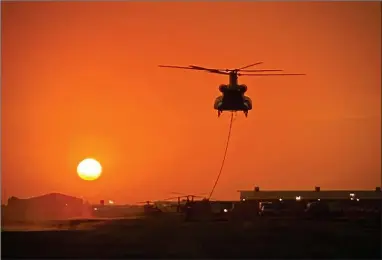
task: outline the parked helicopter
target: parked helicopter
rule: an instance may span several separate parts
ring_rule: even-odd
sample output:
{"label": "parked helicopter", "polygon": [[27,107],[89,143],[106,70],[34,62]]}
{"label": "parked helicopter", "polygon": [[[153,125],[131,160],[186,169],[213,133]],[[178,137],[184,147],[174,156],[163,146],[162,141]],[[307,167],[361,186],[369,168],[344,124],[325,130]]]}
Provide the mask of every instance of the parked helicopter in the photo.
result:
{"label": "parked helicopter", "polygon": [[[185,218],[185,221],[214,220],[213,221],[229,220],[228,219],[234,206],[232,202],[228,202],[212,200],[202,196],[191,194],[185,195],[179,195],[179,196],[166,199],[167,200],[172,200],[177,199],[177,208],[176,212],[182,213]],[[181,194],[180,192],[176,194]],[[181,198],[186,198],[182,200]],[[196,200],[195,198],[200,198]]]}
{"label": "parked helicopter", "polygon": [[144,202],[139,202],[137,203],[142,204],[144,203],[143,207],[143,211],[145,215],[157,215],[163,212],[156,204],[155,202],[151,201],[146,201]]}
{"label": "parked helicopter", "polygon": [[[264,62],[257,62],[252,64],[235,69],[214,69],[191,65],[187,67],[181,66],[163,65],[159,65],[159,67],[169,68],[186,69],[204,71],[217,74],[229,75],[229,84],[221,84],[219,87],[220,92],[222,92],[222,95],[216,98],[214,104],[214,109],[218,111],[218,118],[223,111],[243,111],[246,117],[247,117],[249,110],[252,110],[252,100],[248,96],[244,95],[247,90],[247,86],[243,84],[238,84],[238,76],[289,76],[306,75],[304,74],[265,74],[260,72],[278,72],[283,71],[278,69],[268,69],[246,70],[248,68],[258,65],[262,64]],[[245,73],[238,73],[243,72]]]}
{"label": "parked helicopter", "polygon": [[200,195],[204,195],[202,194],[194,195],[196,194],[185,194],[176,192],[172,192],[172,194],[178,194],[178,196],[167,198],[163,200],[166,201],[171,201],[176,199],[177,201],[177,203],[172,205],[176,207],[176,212],[185,212],[187,208],[189,208],[192,203],[193,203],[195,198],[205,199],[205,197]]}

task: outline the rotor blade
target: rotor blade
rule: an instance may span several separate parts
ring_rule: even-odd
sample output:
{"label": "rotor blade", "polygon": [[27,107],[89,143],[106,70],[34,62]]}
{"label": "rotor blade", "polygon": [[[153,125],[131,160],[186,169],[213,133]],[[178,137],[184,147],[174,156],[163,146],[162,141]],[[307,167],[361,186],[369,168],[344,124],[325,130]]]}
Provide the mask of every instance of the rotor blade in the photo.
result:
{"label": "rotor blade", "polygon": [[192,196],[195,198],[205,198],[205,196],[196,196],[198,195],[194,196],[196,195]]}
{"label": "rotor blade", "polygon": [[218,74],[229,75],[229,73],[217,70],[215,71],[208,71],[206,72],[214,73]]}
{"label": "rotor blade", "polygon": [[244,69],[257,65],[264,63],[262,62],[258,62],[256,63],[252,63],[254,64],[247,65],[236,70],[240,70]]}
{"label": "rotor blade", "polygon": [[226,75],[230,73],[228,73],[224,72],[217,69],[212,69],[196,66],[188,66],[190,67],[181,66],[163,65],[158,65],[159,67],[166,68],[184,69],[195,70],[199,70],[206,71],[211,73],[222,74]]}
{"label": "rotor blade", "polygon": [[190,68],[201,70],[217,70],[219,69],[214,69],[202,67],[193,65],[189,65]]}
{"label": "rotor blade", "polygon": [[190,65],[189,67],[196,70],[202,70],[207,71],[211,73],[223,74],[227,75],[225,74],[230,74],[228,73],[223,71],[225,70],[218,69],[214,69],[206,68],[198,66]]}
{"label": "rotor blade", "polygon": [[175,192],[171,192],[171,194],[179,195],[175,198],[180,197],[184,197],[191,196],[191,195],[184,193]]}
{"label": "rotor blade", "polygon": [[197,70],[199,69],[189,67],[179,66],[164,65],[157,65],[160,67],[167,68],[171,68],[184,69],[188,69]]}
{"label": "rotor blade", "polygon": [[201,70],[216,71],[225,71],[225,69],[208,68],[192,65],[189,65],[190,68]]}
{"label": "rotor blade", "polygon": [[172,197],[164,199],[164,201],[176,199],[183,197],[185,196],[178,196],[176,197]]}
{"label": "rotor blade", "polygon": [[197,193],[195,194],[185,194],[185,196],[195,196],[193,197],[198,196],[206,195],[206,193]]}
{"label": "rotor blade", "polygon": [[[203,198],[205,197],[201,195],[203,195],[206,193],[202,193],[200,194],[195,194],[181,195],[174,197],[172,197],[164,199],[165,201],[167,200],[171,200],[181,198],[193,197],[196,198]],[[183,193],[172,192],[170,193],[177,194],[181,194]]]}
{"label": "rotor blade", "polygon": [[175,192],[171,192],[171,194],[184,195],[184,193]]}
{"label": "rotor blade", "polygon": [[280,72],[284,70],[279,69],[259,69],[257,70],[239,70],[242,72]]}
{"label": "rotor blade", "polygon": [[305,75],[307,74],[239,74],[239,76],[298,76]]}
{"label": "rotor blade", "polygon": [[188,196],[193,197],[191,196],[195,197],[199,197],[204,195],[208,195],[205,193],[199,193],[195,194],[189,194],[185,196]]}

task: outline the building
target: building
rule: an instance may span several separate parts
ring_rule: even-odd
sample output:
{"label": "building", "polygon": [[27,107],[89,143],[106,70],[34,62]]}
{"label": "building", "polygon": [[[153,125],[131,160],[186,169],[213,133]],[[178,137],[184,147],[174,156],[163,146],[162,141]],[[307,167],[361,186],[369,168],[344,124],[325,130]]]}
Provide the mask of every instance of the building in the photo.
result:
{"label": "building", "polygon": [[322,200],[377,200],[381,200],[382,198],[381,188],[379,186],[374,190],[321,190],[320,187],[315,187],[315,189],[309,190],[297,190],[293,191],[287,190],[268,190],[262,191],[258,186],[253,190],[240,190],[240,200],[256,200],[260,201],[269,200],[294,200],[299,201]]}
{"label": "building", "polygon": [[82,216],[84,211],[84,204],[82,199],[57,193],[53,193],[26,199],[22,199],[15,197],[8,198],[8,203],[4,210],[4,219],[12,221],[33,221],[52,220],[65,219]]}
{"label": "building", "polygon": [[263,201],[267,201],[277,203],[281,202],[286,205],[291,205],[289,206],[303,209],[308,202],[319,201],[328,202],[331,206],[340,208],[359,207],[370,209],[381,210],[382,196],[381,187],[378,187],[373,190],[323,190],[317,187],[311,190],[260,190],[260,187],[255,187],[254,190],[240,190],[240,200],[249,202],[258,203]]}

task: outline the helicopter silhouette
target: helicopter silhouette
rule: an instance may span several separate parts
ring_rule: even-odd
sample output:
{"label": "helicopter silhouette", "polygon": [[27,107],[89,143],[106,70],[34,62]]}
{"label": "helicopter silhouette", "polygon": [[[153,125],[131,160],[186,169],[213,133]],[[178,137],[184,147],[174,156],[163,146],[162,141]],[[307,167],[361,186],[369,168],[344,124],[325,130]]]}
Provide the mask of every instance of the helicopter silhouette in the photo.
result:
{"label": "helicopter silhouette", "polygon": [[234,69],[214,69],[191,65],[187,67],[183,66],[159,65],[159,67],[168,68],[184,69],[204,71],[212,73],[225,75],[229,75],[229,84],[220,84],[219,89],[222,94],[215,99],[214,105],[214,109],[218,111],[218,118],[223,111],[230,111],[234,112],[239,111],[243,111],[246,117],[248,116],[248,111],[252,109],[252,100],[248,96],[244,95],[247,90],[247,86],[243,84],[238,84],[238,76],[290,76],[307,75],[305,74],[266,74],[261,72],[279,72],[284,70],[274,69],[264,69],[248,70],[246,69],[264,63],[262,62],[257,62],[252,64],[244,66],[240,68]]}
{"label": "helicopter silhouette", "polygon": [[145,215],[155,215],[159,214],[163,212],[158,206],[156,202],[148,200],[149,201],[139,202],[137,203],[140,204],[144,204],[143,207],[143,211]]}

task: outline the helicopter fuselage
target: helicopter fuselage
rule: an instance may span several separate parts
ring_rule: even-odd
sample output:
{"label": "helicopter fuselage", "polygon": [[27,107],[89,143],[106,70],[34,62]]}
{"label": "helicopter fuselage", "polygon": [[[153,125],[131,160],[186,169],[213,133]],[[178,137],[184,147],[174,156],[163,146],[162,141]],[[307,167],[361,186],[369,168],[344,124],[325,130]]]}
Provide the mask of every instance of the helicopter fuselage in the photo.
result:
{"label": "helicopter fuselage", "polygon": [[219,90],[223,94],[215,99],[214,108],[216,110],[218,110],[219,114],[224,111],[242,111],[245,113],[252,109],[252,102],[249,97],[244,95],[247,89],[247,85],[220,85]]}

